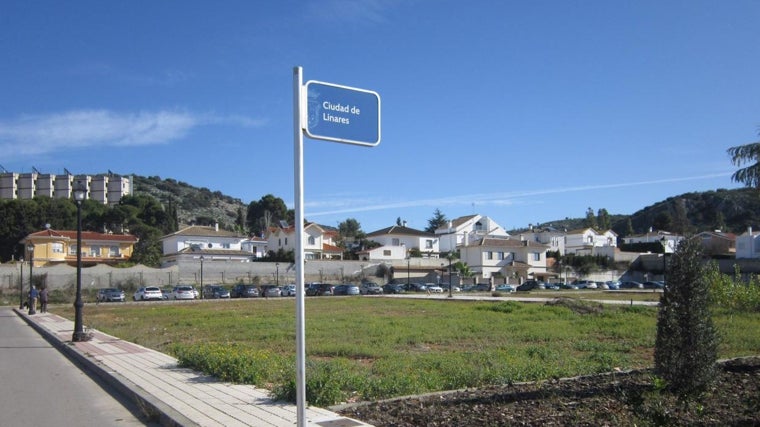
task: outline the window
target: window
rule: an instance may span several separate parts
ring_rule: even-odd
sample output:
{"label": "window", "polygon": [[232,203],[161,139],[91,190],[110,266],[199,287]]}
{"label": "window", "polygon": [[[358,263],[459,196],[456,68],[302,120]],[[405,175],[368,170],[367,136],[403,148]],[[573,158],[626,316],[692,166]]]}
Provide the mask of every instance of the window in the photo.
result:
{"label": "window", "polygon": [[500,251],[500,252],[497,253],[497,259],[500,260],[504,260],[505,258],[505,253]]}
{"label": "window", "polygon": [[120,250],[119,246],[110,246],[109,251],[110,258],[111,257],[120,257]]}
{"label": "window", "polygon": [[314,236],[309,236],[308,239],[308,244],[310,245],[314,245],[316,244],[316,240]]}
{"label": "window", "polygon": [[70,255],[76,256],[77,254],[77,245],[75,244],[69,246],[68,253]]}
{"label": "window", "polygon": [[55,243],[51,243],[51,249],[53,253],[62,253],[64,252],[63,243],[57,242],[53,242]]}
{"label": "window", "polygon": [[231,249],[231,247],[230,243],[222,243],[221,245],[223,249]]}
{"label": "window", "polygon": [[474,228],[475,231],[481,231],[483,230],[483,226],[481,222],[479,221],[475,223]]}
{"label": "window", "polygon": [[433,247],[433,240],[428,239],[425,243],[425,248],[428,249],[432,249]]}
{"label": "window", "polygon": [[534,252],[533,251],[532,256],[533,261],[540,261],[541,259],[541,253],[539,252]]}
{"label": "window", "polygon": [[99,257],[100,255],[101,247],[97,245],[93,245],[92,247],[91,245],[89,252],[89,256],[94,257]]}
{"label": "window", "polygon": [[493,252],[491,251],[487,251],[486,254],[486,259],[488,260],[492,260],[493,258]]}
{"label": "window", "polygon": [[383,256],[389,256],[387,257],[391,256],[391,250],[383,250]]}
{"label": "window", "polygon": [[394,246],[400,246],[400,240],[397,238],[393,238],[392,241],[391,245]]}

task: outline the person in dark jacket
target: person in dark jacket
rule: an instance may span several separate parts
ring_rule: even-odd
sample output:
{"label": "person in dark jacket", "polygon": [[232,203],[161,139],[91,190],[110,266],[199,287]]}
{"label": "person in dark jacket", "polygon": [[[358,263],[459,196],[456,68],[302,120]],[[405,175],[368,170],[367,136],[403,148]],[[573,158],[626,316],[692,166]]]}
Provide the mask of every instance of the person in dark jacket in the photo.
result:
{"label": "person in dark jacket", "polygon": [[40,312],[43,313],[47,313],[48,295],[48,291],[47,287],[43,287],[39,293],[40,305]]}

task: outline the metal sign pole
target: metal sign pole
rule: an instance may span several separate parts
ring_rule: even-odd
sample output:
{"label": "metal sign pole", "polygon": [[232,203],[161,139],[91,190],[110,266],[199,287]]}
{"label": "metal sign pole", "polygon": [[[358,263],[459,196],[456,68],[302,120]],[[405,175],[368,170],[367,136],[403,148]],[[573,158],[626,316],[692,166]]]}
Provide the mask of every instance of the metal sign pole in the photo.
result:
{"label": "metal sign pole", "polygon": [[303,118],[302,97],[303,86],[302,67],[294,67],[294,94],[294,162],[295,180],[294,205],[295,213],[295,245],[296,299],[296,387],[297,409],[297,427],[306,427],[306,420],[305,339],[305,331],[304,262],[303,239],[304,230],[303,187]]}

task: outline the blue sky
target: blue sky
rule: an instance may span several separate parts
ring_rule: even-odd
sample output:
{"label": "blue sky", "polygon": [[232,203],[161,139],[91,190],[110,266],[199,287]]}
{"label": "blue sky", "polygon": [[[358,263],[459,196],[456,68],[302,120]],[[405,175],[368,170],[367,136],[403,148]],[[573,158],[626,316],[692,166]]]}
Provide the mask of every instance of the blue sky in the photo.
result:
{"label": "blue sky", "polygon": [[673,195],[739,186],[729,179],[734,170],[725,149],[757,140],[760,123],[760,3],[754,0],[708,1],[472,1],[425,0],[223,1],[37,1],[5,0],[0,7],[0,165],[13,172],[94,173],[111,172],[171,178],[250,202],[272,193],[293,207],[293,67],[302,65],[305,78],[377,91],[382,99],[382,141],[374,148],[306,139],[305,144],[305,217],[332,226],[354,217],[367,233],[394,224],[397,217],[422,230],[438,208],[450,219],[474,213],[490,216],[507,229],[585,214],[587,207],[627,215]]}

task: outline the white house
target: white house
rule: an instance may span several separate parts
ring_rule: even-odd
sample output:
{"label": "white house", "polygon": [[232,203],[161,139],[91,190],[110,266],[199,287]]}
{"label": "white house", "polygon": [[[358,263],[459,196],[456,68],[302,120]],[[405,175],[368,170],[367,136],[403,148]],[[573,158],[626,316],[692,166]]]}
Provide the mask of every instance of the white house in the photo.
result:
{"label": "white house", "polygon": [[665,253],[674,253],[679,242],[685,238],[683,236],[660,230],[654,231],[651,229],[646,233],[628,236],[622,239],[624,244],[645,243],[660,243],[665,249]]}
{"label": "white house", "polygon": [[496,238],[486,237],[477,242],[459,247],[461,261],[467,264],[473,272],[480,274],[485,279],[489,279],[498,273],[500,275],[509,279],[513,279],[520,283],[525,280],[532,279],[543,280],[552,274],[547,271],[546,253],[548,246],[534,241],[511,238]]}
{"label": "white house", "polygon": [[268,247],[268,241],[265,239],[257,237],[251,237],[241,241],[241,250],[248,252],[252,254],[254,258],[262,258],[266,256]]}
{"label": "white house", "polygon": [[249,251],[243,250],[241,243],[247,237],[237,233],[219,229],[218,224],[212,227],[208,226],[188,226],[174,233],[160,237],[163,255],[161,259],[162,266],[175,264],[182,259],[203,259],[207,261],[215,261],[219,260],[245,262],[251,261],[253,254]]}
{"label": "white house", "polygon": [[[309,223],[304,226],[303,244],[302,242],[305,259],[342,259],[343,253],[342,249],[334,245],[332,239],[333,233],[328,232],[316,223]],[[295,250],[296,233],[295,226],[278,226],[269,228],[266,233],[267,247],[267,252],[277,252],[281,250],[286,252]]]}
{"label": "white house", "polygon": [[592,228],[587,228],[569,231],[566,234],[565,249],[568,254],[584,255],[611,254],[617,246],[617,234],[611,230],[608,230],[600,233]]}
{"label": "white house", "polygon": [[455,218],[445,225],[435,230],[435,234],[439,239],[441,252],[456,251],[457,247],[461,245],[467,245],[478,241],[487,236],[492,237],[508,237],[509,235],[506,230],[492,219],[488,217],[477,214]]}
{"label": "white house", "polygon": [[[439,240],[435,234],[410,228],[396,225],[375,231],[367,234],[367,239],[377,242],[382,246],[386,246],[398,248],[404,247],[402,259],[407,256],[408,252],[414,249],[418,249],[421,253],[423,257],[438,258],[440,253]],[[399,253],[397,249],[392,254]]]}
{"label": "white house", "polygon": [[547,227],[541,229],[533,228],[529,231],[520,233],[520,236],[526,240],[530,240],[549,246],[549,251],[559,252],[563,256],[566,252],[565,244],[566,242],[566,231],[557,229],[552,227]]}
{"label": "white house", "polygon": [[760,232],[753,232],[752,227],[748,227],[746,232],[736,237],[736,259],[755,259],[760,258]]}
{"label": "white house", "polygon": [[379,247],[358,252],[359,259],[363,261],[388,261],[404,259],[407,255],[406,246],[392,246],[384,245]]}

